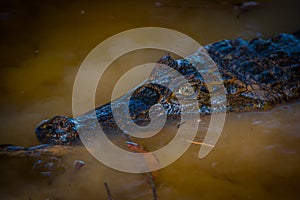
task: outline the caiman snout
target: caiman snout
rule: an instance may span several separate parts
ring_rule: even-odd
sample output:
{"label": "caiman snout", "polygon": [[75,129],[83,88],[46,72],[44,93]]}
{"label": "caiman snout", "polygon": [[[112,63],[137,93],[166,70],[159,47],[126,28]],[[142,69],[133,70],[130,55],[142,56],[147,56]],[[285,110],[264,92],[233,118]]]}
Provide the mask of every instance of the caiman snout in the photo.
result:
{"label": "caiman snout", "polygon": [[49,144],[70,145],[74,144],[77,140],[78,136],[73,119],[65,116],[56,116],[52,118],[47,120],[42,121],[36,128],[35,131],[37,138],[40,143]]}

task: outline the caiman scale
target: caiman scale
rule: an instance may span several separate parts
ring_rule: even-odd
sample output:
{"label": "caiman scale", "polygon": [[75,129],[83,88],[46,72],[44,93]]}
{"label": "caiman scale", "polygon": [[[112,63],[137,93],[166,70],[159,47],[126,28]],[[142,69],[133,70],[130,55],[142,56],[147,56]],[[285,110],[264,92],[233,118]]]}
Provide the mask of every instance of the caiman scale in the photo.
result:
{"label": "caiman scale", "polygon": [[[294,100],[299,98],[300,92],[300,43],[299,36],[288,34],[280,34],[268,40],[257,38],[250,41],[241,39],[229,40],[225,40],[208,45],[204,47],[217,66],[222,77],[227,99],[226,107],[219,107],[220,111],[224,111],[232,112],[262,110],[268,109],[277,104]],[[130,98],[129,109],[132,120],[138,125],[142,126],[148,124],[150,120],[149,113],[149,109],[155,104],[160,103],[164,108],[169,118],[176,118],[180,113],[180,105],[176,96],[167,88],[157,84],[148,83],[147,80],[142,84],[135,88],[133,94],[129,97],[126,95],[115,101],[120,104],[126,98]],[[176,70],[184,76],[193,87],[193,92],[184,88],[179,89],[181,95],[196,95],[198,101],[200,114],[208,114],[212,112],[210,104],[210,96],[207,88],[202,76],[190,63],[188,59],[174,60],[169,54],[159,59],[158,63],[164,64]],[[74,119],[63,116],[56,116],[51,119],[42,121],[36,128],[35,133],[40,143],[47,144],[51,144],[70,145],[76,143],[79,139]],[[116,124],[113,117],[110,102],[95,109],[98,122],[105,133],[114,134],[122,132]],[[160,74],[159,67],[155,67],[148,80],[156,78]],[[81,116],[81,120],[88,121],[91,113],[91,111]],[[172,81],[172,75],[163,77],[165,82]]]}

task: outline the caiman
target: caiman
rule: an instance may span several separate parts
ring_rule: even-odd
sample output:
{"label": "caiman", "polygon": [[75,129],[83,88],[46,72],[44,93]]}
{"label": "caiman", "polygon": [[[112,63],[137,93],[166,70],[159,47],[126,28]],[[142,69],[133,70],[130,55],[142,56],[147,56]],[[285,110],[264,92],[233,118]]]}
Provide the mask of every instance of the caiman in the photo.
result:
{"label": "caiman", "polygon": [[[299,34],[279,34],[269,39],[256,38],[250,41],[242,39],[224,40],[208,45],[204,47],[212,59],[216,64],[222,77],[226,95],[226,106],[217,108],[221,112],[233,112],[267,110],[280,103],[292,101],[298,99],[300,95],[300,43]],[[176,96],[172,91],[165,87],[158,84],[149,83],[147,80],[135,88],[133,94],[129,97],[125,95],[115,101],[116,105],[121,104],[124,99],[129,98],[129,111],[132,119],[137,125],[144,126],[150,122],[149,109],[155,104],[160,103],[163,107],[169,118],[176,118],[180,113],[180,105]],[[189,61],[189,59],[174,60],[170,55],[166,55],[157,62],[168,66],[174,69],[184,76],[192,86],[192,91],[181,88],[181,95],[196,95],[199,106],[199,115],[212,113],[209,91],[202,76]],[[62,116],[56,116],[51,119],[42,121],[36,128],[35,131],[38,141],[43,144],[66,145],[71,145],[76,143],[79,139],[77,129],[73,118]],[[114,134],[122,132],[115,122],[112,111],[110,102],[95,109],[96,116],[99,123],[104,132],[108,134]],[[159,67],[155,67],[148,80],[154,79],[160,74]],[[92,112],[81,115],[79,120],[88,122]],[[163,77],[164,81],[172,81],[172,75]]]}

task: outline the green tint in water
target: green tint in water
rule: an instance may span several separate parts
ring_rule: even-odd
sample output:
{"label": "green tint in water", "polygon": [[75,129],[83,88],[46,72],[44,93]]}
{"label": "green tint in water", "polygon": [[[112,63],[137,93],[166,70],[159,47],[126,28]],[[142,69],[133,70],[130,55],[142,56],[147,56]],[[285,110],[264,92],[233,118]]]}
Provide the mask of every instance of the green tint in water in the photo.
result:
{"label": "green tint in water", "polygon": [[[80,64],[92,48],[108,37],[131,28],[150,26],[166,27],[180,31],[194,38],[203,45],[220,40],[239,37],[252,38],[259,34],[267,37],[280,32],[294,32],[300,27],[299,1],[260,1],[262,6],[243,14],[237,20],[236,13],[231,6],[231,1],[171,1],[164,1],[92,1],[88,2],[80,1],[65,2],[47,1],[40,2],[30,1],[24,3],[20,1],[1,1],[0,14],[1,41],[0,70],[1,75],[0,86],[1,91],[0,108],[0,143],[10,143],[23,146],[30,146],[38,144],[34,134],[35,125],[43,119],[58,115],[71,115],[71,100],[73,81]],[[291,106],[281,107],[270,112],[234,114],[228,114],[223,134],[212,154],[200,161],[197,156],[200,146],[193,145],[184,156],[170,166],[158,172],[156,180],[159,199],[296,199],[300,195],[297,190],[300,181],[299,134],[298,122],[300,110],[299,103]],[[64,161],[68,167],[66,171],[50,179],[41,177],[39,173],[31,169],[35,159],[17,158],[1,158],[0,198],[5,199],[44,199],[48,198],[69,199],[80,199],[84,197],[91,199],[106,199],[103,181],[107,181],[116,199],[151,199],[151,192],[145,176],[120,173],[103,166],[88,155],[83,149],[78,155],[67,156]],[[116,81],[113,77],[119,77],[131,63],[125,61],[111,67],[102,81],[96,98],[99,105],[110,101],[110,88]],[[79,171],[74,170],[72,162],[79,158],[86,162],[86,167]],[[176,127],[171,127],[154,140],[163,142],[165,136],[174,133]],[[140,73],[136,80],[137,84],[144,75]],[[151,149],[153,144],[145,142],[145,146]],[[205,127],[199,134],[205,132]],[[162,55],[159,53],[153,57]]]}

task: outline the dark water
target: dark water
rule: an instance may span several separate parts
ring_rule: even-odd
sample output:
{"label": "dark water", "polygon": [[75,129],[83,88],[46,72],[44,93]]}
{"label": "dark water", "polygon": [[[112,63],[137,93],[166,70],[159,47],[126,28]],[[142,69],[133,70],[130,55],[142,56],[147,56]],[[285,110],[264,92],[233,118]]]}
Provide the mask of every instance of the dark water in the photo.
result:
{"label": "dark water", "polygon": [[[239,37],[252,38],[261,35],[268,37],[280,32],[293,32],[300,28],[300,5],[298,1],[259,1],[262,5],[237,17],[237,13],[231,6],[231,1],[129,1],[33,1],[0,1],[0,19],[1,37],[0,72],[1,76],[0,87],[0,116],[1,120],[0,131],[0,143],[30,146],[39,144],[34,135],[34,128],[39,121],[57,115],[71,116],[72,89],[75,76],[82,61],[95,46],[110,36],[132,28],[148,26],[164,27],[180,31],[192,37],[203,45],[220,40]],[[300,195],[299,191],[300,173],[300,130],[298,124],[300,112],[300,106],[297,102],[291,105],[284,105],[267,112],[243,113],[232,113],[227,115],[225,126],[220,139],[213,151],[204,160],[199,160],[197,156],[200,146],[194,145],[178,160],[168,167],[157,172],[155,177],[159,199],[298,199]],[[48,178],[41,175],[41,169],[31,169],[37,159],[1,157],[0,199],[83,199],[106,199],[106,193],[102,181],[108,181],[113,196],[117,199],[152,199],[151,189],[147,181],[147,176],[142,174],[128,174],[115,171],[102,165],[93,158],[82,148],[75,154],[65,156],[61,162],[66,170]],[[110,100],[110,95],[113,84],[130,62],[124,61],[111,67],[97,93],[97,103],[100,105]],[[138,73],[128,84],[128,88],[142,81],[147,75]],[[74,169],[73,162],[77,159],[85,160],[86,164],[81,170]],[[176,131],[172,127],[166,130],[166,134]],[[150,148],[156,144],[144,143]],[[164,140],[163,136],[157,140]]]}

